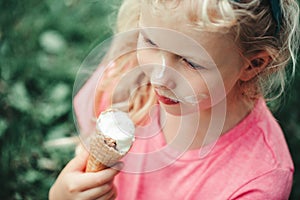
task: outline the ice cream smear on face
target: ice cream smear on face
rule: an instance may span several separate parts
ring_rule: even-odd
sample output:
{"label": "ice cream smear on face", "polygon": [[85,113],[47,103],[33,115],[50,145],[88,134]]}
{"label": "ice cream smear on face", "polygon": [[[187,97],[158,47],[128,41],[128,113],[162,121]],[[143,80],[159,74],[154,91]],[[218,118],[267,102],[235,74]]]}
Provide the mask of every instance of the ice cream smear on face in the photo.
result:
{"label": "ice cream smear on face", "polygon": [[101,113],[97,120],[96,128],[99,131],[106,137],[110,139],[112,139],[112,143],[116,143],[114,148],[120,152],[123,153],[127,152],[130,148],[134,140],[135,127],[134,124],[127,113],[121,111],[116,109],[112,109]]}

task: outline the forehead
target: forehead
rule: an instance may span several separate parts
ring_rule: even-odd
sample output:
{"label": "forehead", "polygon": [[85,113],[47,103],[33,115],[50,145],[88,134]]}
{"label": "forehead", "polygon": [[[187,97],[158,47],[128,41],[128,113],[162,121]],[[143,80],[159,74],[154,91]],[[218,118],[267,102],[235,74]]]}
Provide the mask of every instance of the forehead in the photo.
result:
{"label": "forehead", "polygon": [[[175,6],[169,5],[172,3],[166,3],[162,5],[160,5],[160,7],[154,5],[154,3],[149,3],[149,2],[141,5],[141,9],[140,22],[142,26],[145,25],[153,27],[158,27],[169,28],[175,30],[183,30],[183,29],[187,30],[187,24],[189,24],[189,22],[185,16],[184,13],[184,9],[181,3]],[[175,22],[181,22],[179,23],[173,23]],[[156,22],[160,21],[160,23]],[[165,26],[167,25],[168,27]]]}
{"label": "forehead", "polygon": [[[200,49],[205,49],[210,56],[214,60],[221,55],[223,56],[225,52],[232,51],[237,49],[232,36],[229,34],[227,34],[216,32],[202,30],[197,30],[191,25],[191,21],[186,17],[185,17],[183,4],[173,8],[167,5],[164,10],[163,8],[155,9],[150,8],[146,5],[142,5],[141,10],[140,21],[139,23],[141,28],[145,28],[146,35],[147,37],[147,32],[150,38],[159,43],[168,43],[166,48],[173,48],[183,52],[185,52],[188,46],[189,50],[196,45],[200,46]],[[160,31],[159,28],[172,30],[179,34],[175,34],[167,31]],[[146,29],[149,27],[156,28],[150,32],[151,29]],[[196,50],[194,56],[199,53]],[[173,10],[176,9],[176,12]]]}
{"label": "forehead", "polygon": [[[204,28],[207,30],[220,32],[221,31],[225,32],[229,30],[228,22],[231,23],[231,12],[230,8],[229,3],[218,3],[218,0],[162,0],[141,0],[142,12],[151,12],[152,16],[159,17],[161,20],[166,21],[172,19],[176,21],[184,22],[190,26],[198,30]],[[223,10],[226,9],[226,12]]]}
{"label": "forehead", "polygon": [[[147,3],[142,3],[141,5],[140,22],[139,20],[140,27],[157,27],[166,28],[178,31],[191,37],[195,39],[204,37],[208,40],[212,39],[214,40],[219,37],[230,39],[232,39],[230,32],[226,30],[221,26],[218,28],[210,26],[204,22],[205,20],[201,20],[199,16],[191,16],[187,13],[195,13],[200,10],[198,0],[167,1],[163,1],[160,3],[153,3],[156,2],[161,2],[160,0],[155,0],[151,1],[143,0]],[[207,17],[210,17],[216,14],[213,9],[208,6],[209,10]],[[195,5],[193,9],[193,4]],[[197,15],[193,14],[191,15]]]}

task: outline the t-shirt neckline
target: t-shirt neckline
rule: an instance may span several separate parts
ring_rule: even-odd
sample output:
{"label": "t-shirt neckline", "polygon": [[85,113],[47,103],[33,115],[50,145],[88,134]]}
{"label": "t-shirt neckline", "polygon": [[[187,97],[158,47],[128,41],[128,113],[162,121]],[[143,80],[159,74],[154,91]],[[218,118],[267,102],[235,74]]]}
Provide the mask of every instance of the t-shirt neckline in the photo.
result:
{"label": "t-shirt neckline", "polygon": [[187,150],[183,152],[179,152],[176,150],[166,146],[167,145],[160,123],[160,109],[156,109],[155,115],[156,119],[153,121],[160,131],[158,135],[160,143],[154,143],[156,149],[164,148],[164,152],[168,155],[172,157],[175,155],[178,156],[177,161],[189,162],[192,161],[201,161],[205,159],[215,155],[229,146],[239,138],[243,136],[247,132],[246,130],[250,128],[251,124],[256,123],[261,117],[262,111],[266,105],[264,100],[261,98],[256,102],[254,107],[250,113],[235,126],[231,129],[225,133],[221,135],[217,141],[198,149]]}

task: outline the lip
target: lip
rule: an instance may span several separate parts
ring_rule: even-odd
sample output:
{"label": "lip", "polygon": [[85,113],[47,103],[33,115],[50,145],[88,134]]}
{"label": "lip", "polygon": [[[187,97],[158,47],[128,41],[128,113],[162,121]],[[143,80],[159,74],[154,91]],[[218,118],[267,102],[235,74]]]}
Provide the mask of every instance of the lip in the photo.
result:
{"label": "lip", "polygon": [[163,104],[170,105],[174,105],[179,104],[179,101],[175,101],[167,97],[161,95],[155,90],[156,95],[159,101],[163,103]]}

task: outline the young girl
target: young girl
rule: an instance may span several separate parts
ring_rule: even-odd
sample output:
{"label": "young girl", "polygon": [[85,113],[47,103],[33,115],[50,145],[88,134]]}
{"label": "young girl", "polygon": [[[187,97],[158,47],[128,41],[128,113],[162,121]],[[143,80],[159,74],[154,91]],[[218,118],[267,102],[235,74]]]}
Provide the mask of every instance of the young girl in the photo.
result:
{"label": "young girl", "polygon": [[[283,92],[286,76],[294,74],[296,46],[298,47],[298,28],[299,10],[296,1],[264,0],[186,0],[182,1],[148,0],[125,0],[120,9],[118,21],[118,32],[127,31],[138,27],[120,40],[128,46],[132,47],[133,51],[112,47],[106,59],[110,61],[105,69],[99,68],[77,94],[74,100],[75,112],[83,135],[89,135],[95,125],[93,119],[104,109],[126,102],[125,107],[137,125],[136,140],[128,155],[114,167],[95,173],[84,173],[88,154],[85,150],[73,159],[63,170],[49,192],[49,199],[232,199],[288,199],[292,184],[294,167],[282,131],[266,105],[266,99],[275,99]],[[119,52],[117,57],[109,56],[113,52]],[[286,68],[291,59],[291,70]],[[113,45],[123,46],[116,41]]]}

